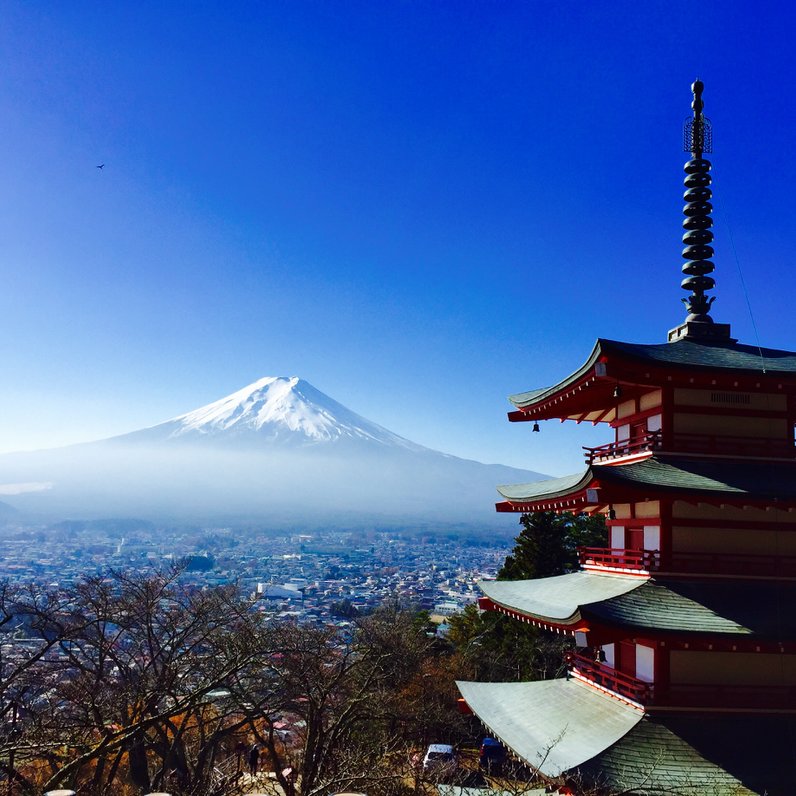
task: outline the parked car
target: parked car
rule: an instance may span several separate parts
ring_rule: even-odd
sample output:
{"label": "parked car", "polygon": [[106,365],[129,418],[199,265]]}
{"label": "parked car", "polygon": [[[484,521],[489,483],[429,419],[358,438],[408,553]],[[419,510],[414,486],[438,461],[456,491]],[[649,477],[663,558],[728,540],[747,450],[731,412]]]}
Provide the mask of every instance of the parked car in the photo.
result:
{"label": "parked car", "polygon": [[446,744],[430,744],[423,758],[422,765],[423,773],[427,775],[434,775],[438,777],[443,777],[451,774],[457,769],[457,760],[456,753],[452,745]]}
{"label": "parked car", "polygon": [[506,751],[502,744],[497,740],[491,737],[483,737],[479,752],[479,765],[483,768],[490,770],[499,768],[505,760],[506,756]]}

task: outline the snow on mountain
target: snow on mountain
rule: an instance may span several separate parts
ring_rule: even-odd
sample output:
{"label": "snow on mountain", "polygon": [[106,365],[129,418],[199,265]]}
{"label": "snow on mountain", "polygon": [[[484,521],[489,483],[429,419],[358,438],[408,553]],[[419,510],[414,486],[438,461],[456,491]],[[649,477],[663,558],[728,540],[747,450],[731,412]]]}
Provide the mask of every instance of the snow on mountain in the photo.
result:
{"label": "snow on mountain", "polygon": [[153,432],[166,439],[210,437],[237,437],[254,435],[263,440],[289,442],[302,445],[352,440],[365,441],[419,452],[427,449],[397,435],[348,409],[300,378],[294,377],[264,377],[223,398],[145,430],[151,439]]}
{"label": "snow on mountain", "polygon": [[527,482],[541,477],[539,473],[463,459],[418,445],[349,410],[299,377],[265,377],[219,400],[159,424],[113,438],[56,449],[0,456],[0,483],[11,487],[46,485],[42,491],[17,490],[11,503],[20,510],[63,516],[147,516],[197,520],[241,517],[283,522],[305,520],[329,522],[397,523],[434,521],[505,527],[505,519],[494,515],[495,484]]}

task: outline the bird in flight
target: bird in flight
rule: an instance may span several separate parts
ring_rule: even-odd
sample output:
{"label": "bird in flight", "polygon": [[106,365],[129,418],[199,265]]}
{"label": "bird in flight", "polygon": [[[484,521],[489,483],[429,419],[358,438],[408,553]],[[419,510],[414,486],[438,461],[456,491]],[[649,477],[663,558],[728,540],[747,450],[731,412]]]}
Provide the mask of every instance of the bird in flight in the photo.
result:
{"label": "bird in flight", "polygon": [[103,164],[98,165],[95,167],[101,170],[103,169],[105,164],[103,163]]}

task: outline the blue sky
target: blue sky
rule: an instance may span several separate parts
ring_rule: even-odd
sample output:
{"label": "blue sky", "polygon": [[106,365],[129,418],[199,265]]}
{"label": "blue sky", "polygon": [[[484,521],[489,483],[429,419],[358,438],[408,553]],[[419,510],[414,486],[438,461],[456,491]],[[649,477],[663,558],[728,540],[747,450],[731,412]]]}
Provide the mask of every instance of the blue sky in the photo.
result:
{"label": "blue sky", "polygon": [[713,120],[717,298],[713,314],[745,342],[755,341],[728,233],[728,218],[763,345],[794,348],[793,283],[796,78],[792,47],[795,12],[790,4],[650,2],[292,2],[249,3],[2,3],[0,13],[0,347],[5,380],[0,396],[0,451],[82,442],[150,425],[225,395],[263,375],[299,375],[352,409],[417,442],[463,456],[560,474],[580,467],[580,445],[608,441],[607,431],[548,423],[538,436],[505,421],[506,394],[555,382],[582,363],[597,337],[659,343],[681,319],[682,122],[689,112],[690,84],[697,74],[705,81],[706,114]]}

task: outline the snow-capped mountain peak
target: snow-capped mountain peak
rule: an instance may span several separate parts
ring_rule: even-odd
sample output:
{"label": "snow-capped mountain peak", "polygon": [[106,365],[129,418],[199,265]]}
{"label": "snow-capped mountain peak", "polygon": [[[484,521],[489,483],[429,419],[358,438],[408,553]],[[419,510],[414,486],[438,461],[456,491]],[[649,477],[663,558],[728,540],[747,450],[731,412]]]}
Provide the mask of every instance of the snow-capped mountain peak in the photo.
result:
{"label": "snow-capped mountain peak", "polygon": [[168,438],[206,436],[252,436],[301,444],[321,443],[347,439],[367,441],[421,451],[421,447],[354,413],[297,376],[287,377],[262,377],[245,387],[219,400],[178,416],[156,428],[168,430]]}
{"label": "snow-capped mountain peak", "polygon": [[419,446],[352,412],[298,377],[264,377],[228,396],[154,426],[107,439],[48,451],[0,456],[0,483],[44,484],[52,488],[14,495],[14,503],[24,504],[37,513],[104,517],[148,515],[204,521],[262,521],[275,528],[298,522],[348,523],[353,516],[367,524],[433,520],[480,525],[493,515],[494,483],[528,482],[541,474],[467,460]]}

